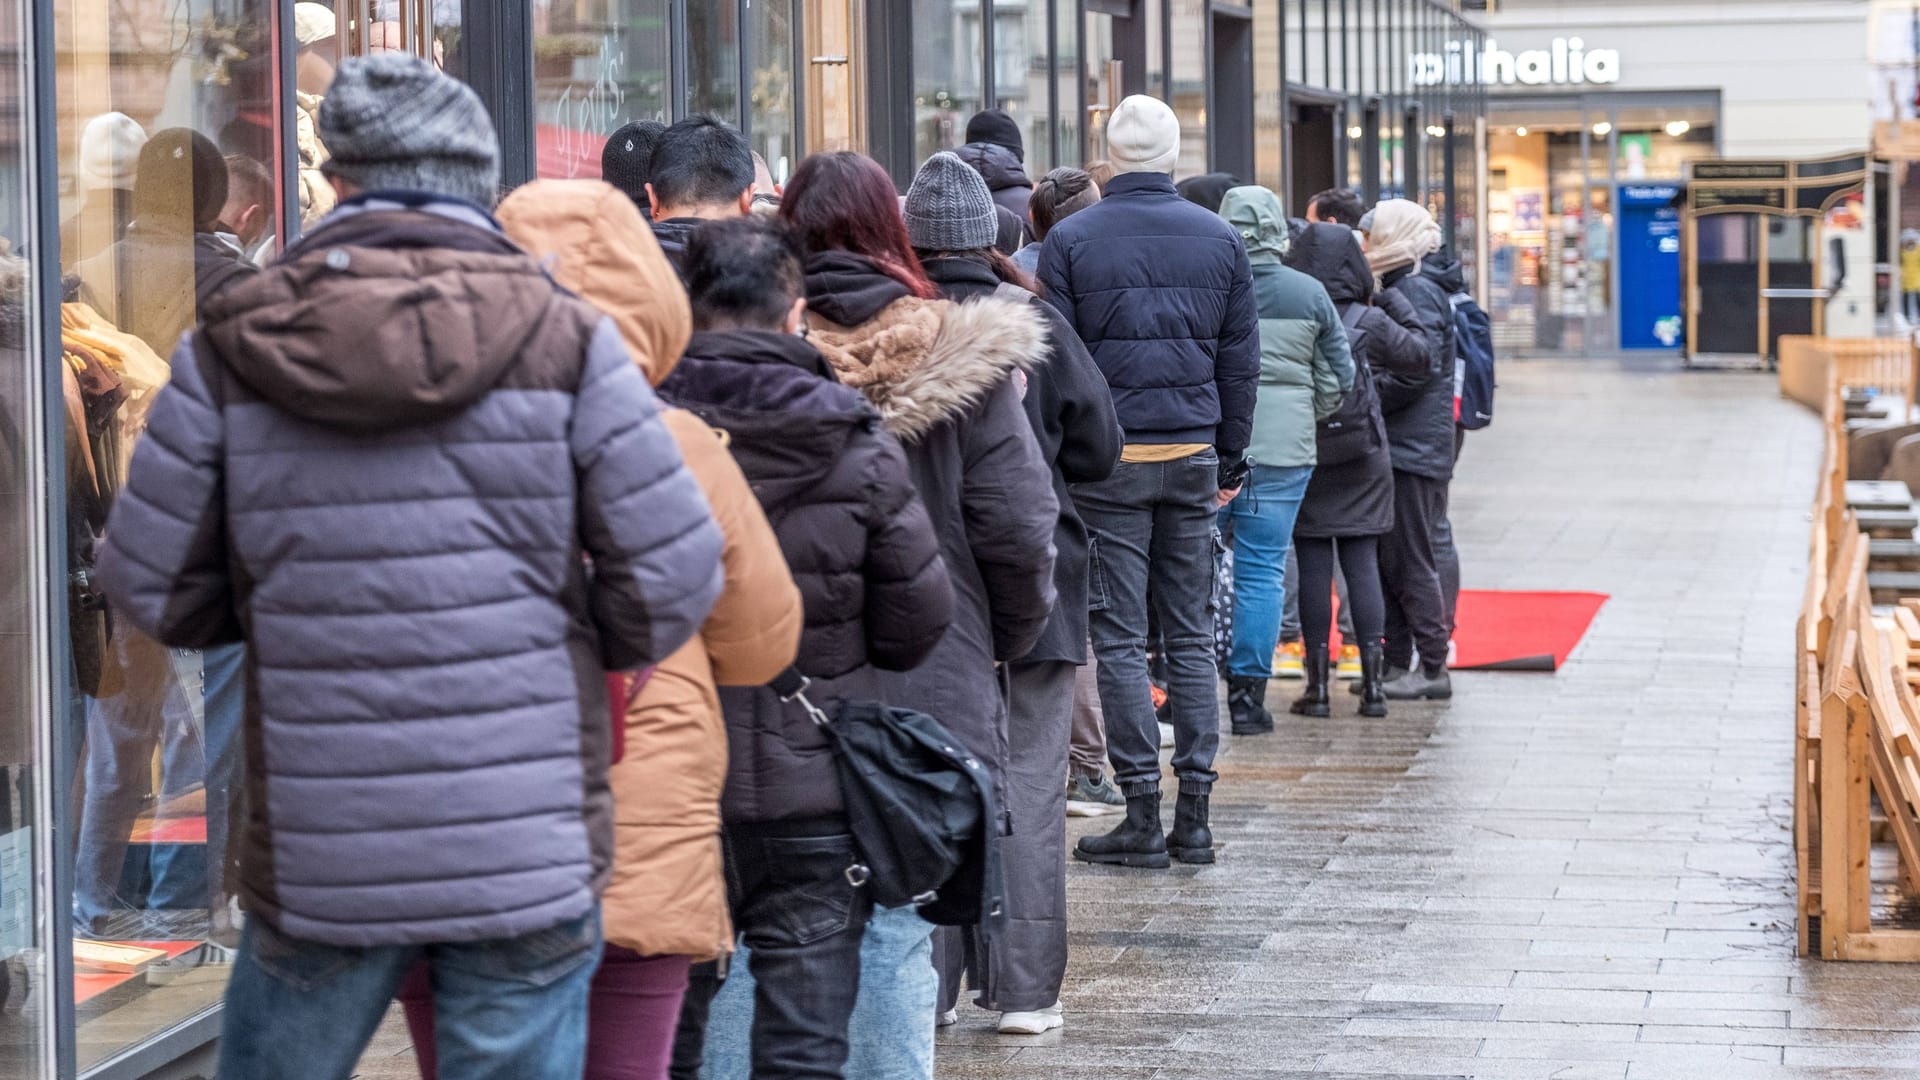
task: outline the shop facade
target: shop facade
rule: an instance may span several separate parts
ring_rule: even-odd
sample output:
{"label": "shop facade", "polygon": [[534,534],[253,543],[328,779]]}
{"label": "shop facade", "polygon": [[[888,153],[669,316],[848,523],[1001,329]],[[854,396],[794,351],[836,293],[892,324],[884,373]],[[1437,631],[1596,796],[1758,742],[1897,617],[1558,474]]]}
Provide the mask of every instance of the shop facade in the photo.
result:
{"label": "shop facade", "polygon": [[606,136],[626,121],[712,114],[736,125],[782,180],[807,152],[854,147],[876,156],[903,185],[927,154],[960,144],[971,112],[998,105],[1020,120],[1030,175],[1100,157],[1106,113],[1128,92],[1166,97],[1184,124],[1180,176],[1219,170],[1275,187],[1299,210],[1306,194],[1340,184],[1429,204],[1470,261],[1480,232],[1476,176],[1486,105],[1481,88],[1416,78],[1412,58],[1449,40],[1480,42],[1478,29],[1432,0],[165,0],[0,0],[0,559],[0,1042],[0,1075],[19,1078],[207,1076],[229,956],[239,925],[229,840],[241,825],[239,719],[244,697],[238,649],[166,650],[116,621],[93,580],[93,551],[179,334],[194,323],[199,257],[269,258],[332,206],[313,117],[340,59],[381,50],[412,51],[467,81],[487,104],[502,138],[504,180],[595,176]]}
{"label": "shop facade", "polygon": [[1488,95],[1487,252],[1483,291],[1502,353],[1591,356],[1639,350],[1680,351],[1685,341],[1679,217],[1687,167],[1694,161],[1724,157],[1805,158],[1862,148],[1869,136],[1868,89],[1861,74],[1868,44],[1865,2],[1742,3],[1736,20],[1718,4],[1565,5],[1513,0],[1482,16],[1487,38],[1476,55],[1461,49],[1460,77],[1484,86]]}

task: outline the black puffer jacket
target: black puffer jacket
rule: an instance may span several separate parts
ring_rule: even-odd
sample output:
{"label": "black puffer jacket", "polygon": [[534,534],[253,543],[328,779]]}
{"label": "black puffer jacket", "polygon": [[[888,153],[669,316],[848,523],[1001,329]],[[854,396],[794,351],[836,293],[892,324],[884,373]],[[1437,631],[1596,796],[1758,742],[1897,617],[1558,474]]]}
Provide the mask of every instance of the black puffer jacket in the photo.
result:
{"label": "black puffer jacket", "polygon": [[968,143],[953,152],[983,177],[996,204],[1011,212],[1019,221],[1025,222],[1033,184],[1025,170],[1021,158],[1006,146],[982,141]]}
{"label": "black puffer jacket", "polygon": [[[686,408],[728,437],[730,447],[772,524],[805,607],[805,625],[795,667],[810,677],[827,680],[871,667],[904,672],[921,663],[939,642],[953,613],[953,591],[925,508],[913,488],[902,449],[861,394],[839,383],[819,352],[795,335],[758,331],[699,332],[690,339],[685,357],[658,390],[663,399]],[[736,823],[831,815],[842,808],[830,746],[804,713],[763,688],[721,688],[729,738],[729,773],[722,804],[723,820]]]}
{"label": "black puffer jacket", "polygon": [[990,298],[963,303],[920,299],[864,258],[842,252],[823,252],[808,258],[806,283],[812,339],[845,381],[865,394],[906,449],[911,474],[933,524],[957,598],[948,632],[923,666],[900,676],[869,671],[835,682],[824,689],[925,711],[942,722],[1001,778],[1007,758],[1006,710],[994,663],[1021,659],[1033,650],[1055,605],[1053,537],[1059,514],[1051,477],[1020,401],[1019,375],[1045,355],[1045,323],[1025,304]]}
{"label": "black puffer jacket", "polygon": [[1392,447],[1393,468],[1437,480],[1451,479],[1454,455],[1453,386],[1454,330],[1451,304],[1445,291],[1430,277],[1411,264],[1382,274],[1379,306],[1425,343],[1428,361],[1425,377],[1394,380],[1382,387],[1382,406]]}
{"label": "black puffer jacket", "polygon": [[1428,363],[1423,343],[1371,303],[1375,282],[1350,228],[1333,223],[1312,223],[1297,231],[1286,259],[1287,264],[1321,281],[1346,324],[1355,365],[1355,391],[1345,398],[1339,411],[1320,425],[1317,434],[1321,454],[1296,521],[1295,534],[1304,537],[1343,537],[1380,535],[1393,525],[1392,469],[1380,402],[1386,386],[1425,380]]}
{"label": "black puffer jacket", "polygon": [[702,218],[675,218],[649,222],[660,247],[677,274],[684,276],[682,267],[687,243],[693,232],[706,222]]}
{"label": "black puffer jacket", "polygon": [[[1053,488],[1060,509],[1053,537],[1057,555],[1054,580],[1059,599],[1039,642],[1023,661],[1063,661],[1082,665],[1086,659],[1088,632],[1088,537],[1067,485],[1107,480],[1117,465],[1123,443],[1107,385],[1082,342],[1058,312],[1034,295],[1027,304],[1048,321],[1047,357],[1027,372],[1022,401],[1046,462],[1052,470]],[[983,259],[949,258],[925,262],[925,270],[947,300],[966,301],[995,295],[1000,281]]]}

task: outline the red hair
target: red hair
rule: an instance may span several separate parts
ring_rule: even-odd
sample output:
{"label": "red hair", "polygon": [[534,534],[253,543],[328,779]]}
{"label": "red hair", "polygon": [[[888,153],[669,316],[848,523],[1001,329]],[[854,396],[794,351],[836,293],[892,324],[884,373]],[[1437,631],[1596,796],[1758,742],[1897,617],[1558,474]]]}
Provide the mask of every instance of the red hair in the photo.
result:
{"label": "red hair", "polygon": [[815,154],[803,160],[785,186],[779,215],[790,224],[806,253],[839,250],[866,257],[921,299],[930,299],[938,295],[913,250],[899,210],[899,196],[891,178],[878,163],[860,153],[843,151]]}

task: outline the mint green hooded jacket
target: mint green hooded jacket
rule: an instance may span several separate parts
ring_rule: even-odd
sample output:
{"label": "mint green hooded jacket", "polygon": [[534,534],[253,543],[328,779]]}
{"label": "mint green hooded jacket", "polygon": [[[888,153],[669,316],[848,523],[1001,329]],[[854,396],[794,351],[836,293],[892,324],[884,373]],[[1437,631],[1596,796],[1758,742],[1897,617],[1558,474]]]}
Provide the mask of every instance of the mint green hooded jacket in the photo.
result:
{"label": "mint green hooded jacket", "polygon": [[1284,467],[1316,464],[1316,423],[1334,413],[1354,379],[1354,367],[1344,326],[1324,287],[1314,278],[1281,264],[1290,236],[1280,199],[1265,187],[1243,186],[1228,190],[1218,213],[1241,234],[1251,263],[1261,342],[1261,368],[1247,457],[1257,465]]}

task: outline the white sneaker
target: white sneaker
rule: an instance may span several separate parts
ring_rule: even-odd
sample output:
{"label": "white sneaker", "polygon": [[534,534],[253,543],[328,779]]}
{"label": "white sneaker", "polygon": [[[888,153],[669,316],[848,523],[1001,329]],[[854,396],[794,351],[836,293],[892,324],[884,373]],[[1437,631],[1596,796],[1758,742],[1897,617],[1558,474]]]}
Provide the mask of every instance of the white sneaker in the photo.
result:
{"label": "white sneaker", "polygon": [[937,1014],[936,1019],[936,1027],[947,1027],[957,1024],[957,1009],[950,1009]]}
{"label": "white sneaker", "polygon": [[1014,1035],[1037,1035],[1062,1027],[1064,1023],[1062,1004],[1057,1002],[1048,1008],[1040,1011],[1012,1012],[1002,1013],[998,1027],[999,1033]]}
{"label": "white sneaker", "polygon": [[1159,746],[1163,749],[1175,747],[1175,732],[1173,726],[1165,722],[1158,722],[1160,741]]}

